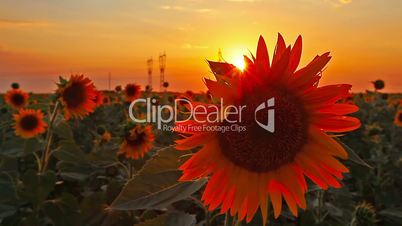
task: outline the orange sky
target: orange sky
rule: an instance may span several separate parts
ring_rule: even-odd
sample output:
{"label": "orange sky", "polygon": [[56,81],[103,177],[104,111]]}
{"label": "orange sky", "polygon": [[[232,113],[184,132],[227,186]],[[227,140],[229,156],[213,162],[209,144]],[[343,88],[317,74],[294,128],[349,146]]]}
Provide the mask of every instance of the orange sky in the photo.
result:
{"label": "orange sky", "polygon": [[146,61],[151,55],[154,59],[154,87],[158,87],[157,58],[160,52],[166,51],[167,55],[166,79],[171,84],[170,89],[179,91],[204,89],[202,77],[211,77],[205,59],[217,60],[218,48],[222,49],[223,57],[230,63],[250,51],[254,54],[259,34],[264,35],[272,54],[278,31],[282,33],[288,44],[293,43],[299,33],[303,36],[304,44],[302,65],[306,63],[316,55],[330,50],[333,58],[324,73],[323,84],[338,83],[352,83],[354,92],[371,88],[370,81],[380,78],[386,81],[386,92],[402,92],[402,2],[398,0],[377,1],[373,0],[237,0],[204,1],[200,0],[142,1],[130,0],[34,1],[24,0],[18,1],[0,0],[0,92],[5,92],[11,82],[17,81],[27,90],[38,92],[51,91],[58,76],[73,73],[84,73],[93,79],[98,88],[107,89],[107,75],[109,71],[113,74],[112,86],[129,82],[134,82],[145,85],[147,81],[147,68]]}

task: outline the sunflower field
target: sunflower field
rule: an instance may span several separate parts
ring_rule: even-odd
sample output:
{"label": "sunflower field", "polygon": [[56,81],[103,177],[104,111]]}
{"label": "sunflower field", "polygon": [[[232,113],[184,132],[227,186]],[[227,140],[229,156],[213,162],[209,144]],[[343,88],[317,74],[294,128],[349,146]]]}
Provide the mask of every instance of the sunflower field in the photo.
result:
{"label": "sunflower field", "polygon": [[[270,65],[264,41],[260,39],[256,58],[246,60],[249,76],[263,72],[279,83],[284,82],[276,74],[289,75],[289,84],[304,84],[297,89],[309,86],[305,99],[317,104],[325,97],[328,104],[311,114],[318,118],[314,123],[318,129],[304,130],[303,126],[311,122],[297,116],[307,114],[288,103],[298,100],[279,89],[271,93],[278,100],[275,106],[289,114],[277,120],[288,129],[268,138],[262,138],[260,133],[245,136],[234,133],[214,135],[185,130],[195,121],[185,122],[175,131],[165,131],[157,128],[156,122],[136,123],[130,119],[129,104],[139,98],[152,98],[151,107],[174,106],[177,97],[185,98],[196,105],[219,104],[219,93],[229,99],[225,86],[240,86],[245,94],[251,89],[264,89],[249,80],[220,77],[234,66],[226,63],[210,62],[211,69],[217,77],[217,81],[205,80],[209,91],[204,93],[153,92],[134,83],[116,87],[115,90],[101,91],[84,75],[61,76],[54,93],[42,94],[28,93],[16,82],[0,97],[0,225],[55,226],[155,226],[159,225],[176,226],[231,226],[239,225],[302,226],[402,226],[402,95],[382,93],[384,82],[380,80],[374,82],[374,90],[363,93],[348,94],[350,87],[340,85],[323,90],[314,86],[319,78],[318,74],[330,59],[329,54],[323,54],[303,69],[297,71],[301,39],[297,41],[292,49],[283,47],[282,52],[287,58],[277,56],[281,52],[282,40],[278,41],[278,50]],[[147,106],[141,104],[132,109],[138,118],[146,118]],[[296,148],[310,144],[301,139],[308,136],[317,142],[304,152]],[[309,73],[315,82],[309,85],[299,77]],[[187,104],[180,104],[180,117],[184,117],[188,110]],[[252,104],[260,98],[256,95],[243,97]],[[310,93],[321,91],[319,96]],[[270,152],[268,158],[262,151]]]}

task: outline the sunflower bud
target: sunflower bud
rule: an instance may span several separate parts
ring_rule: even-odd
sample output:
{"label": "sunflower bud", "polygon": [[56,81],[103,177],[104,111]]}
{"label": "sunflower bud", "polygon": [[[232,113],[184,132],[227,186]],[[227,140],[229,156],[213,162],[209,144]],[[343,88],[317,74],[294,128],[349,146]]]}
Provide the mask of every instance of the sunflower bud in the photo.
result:
{"label": "sunflower bud", "polygon": [[372,82],[374,86],[375,90],[380,90],[384,88],[385,86],[385,84],[383,80],[378,79],[378,80]]}
{"label": "sunflower bud", "polygon": [[19,83],[18,83],[15,82],[11,84],[12,89],[19,89],[20,87]]}
{"label": "sunflower bud", "polygon": [[118,92],[122,91],[122,86],[119,85],[115,87],[115,91]]}
{"label": "sunflower bud", "polygon": [[372,204],[364,202],[362,202],[355,207],[355,211],[354,211],[351,225],[354,226],[375,226],[377,222],[376,216],[375,209]]}

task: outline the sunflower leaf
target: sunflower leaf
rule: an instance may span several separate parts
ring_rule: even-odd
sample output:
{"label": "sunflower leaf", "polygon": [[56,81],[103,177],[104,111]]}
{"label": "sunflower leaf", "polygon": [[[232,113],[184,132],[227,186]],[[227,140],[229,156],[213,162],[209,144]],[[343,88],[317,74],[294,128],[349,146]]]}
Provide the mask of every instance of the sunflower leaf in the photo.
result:
{"label": "sunflower leaf", "polygon": [[68,140],[73,140],[73,133],[70,126],[67,122],[64,121],[60,121],[54,129],[55,134],[59,136],[61,139]]}
{"label": "sunflower leaf", "polygon": [[402,224],[402,208],[389,208],[391,209],[386,209],[379,212],[379,214],[392,220],[398,223]]}
{"label": "sunflower leaf", "polygon": [[21,178],[22,182],[21,196],[27,200],[28,200],[34,205],[38,205],[46,199],[50,192],[54,189],[56,181],[56,174],[52,171],[47,171],[42,175],[37,174],[37,172],[33,170],[29,170],[23,174]]}
{"label": "sunflower leaf", "polygon": [[349,156],[349,160],[350,160],[355,163],[369,168],[372,169],[374,168],[371,166],[362,159],[359,156],[354,150],[347,145],[337,139],[340,143],[345,149],[348,152]]}
{"label": "sunflower leaf", "polygon": [[183,152],[178,151],[172,148],[166,148],[159,151],[154,157],[147,161],[143,168],[125,185],[121,192],[111,205],[111,209],[124,210],[149,209],[160,209],[166,207],[172,203],[186,198],[201,188],[206,183],[205,179],[195,181],[177,182],[181,175],[181,172],[177,169],[181,163],[180,158]]}
{"label": "sunflower leaf", "polygon": [[169,226],[193,226],[196,224],[196,220],[195,215],[191,215],[186,213],[180,212],[172,212],[172,213],[160,215],[154,219],[148,220],[139,224],[134,225],[137,226],[158,226],[162,225]]}

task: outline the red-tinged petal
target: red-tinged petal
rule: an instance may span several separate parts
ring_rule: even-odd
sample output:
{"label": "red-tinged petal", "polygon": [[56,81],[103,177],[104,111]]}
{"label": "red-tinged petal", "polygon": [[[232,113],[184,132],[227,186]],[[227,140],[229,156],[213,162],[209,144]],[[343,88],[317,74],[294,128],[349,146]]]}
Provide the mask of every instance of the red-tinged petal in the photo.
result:
{"label": "red-tinged petal", "polygon": [[349,92],[351,88],[351,85],[347,84],[338,84],[336,85],[331,85],[325,86],[310,90],[310,91],[304,94],[303,98],[305,102],[305,104],[315,106],[325,106],[329,104],[335,103],[338,100],[345,97],[349,96],[350,94]]}
{"label": "red-tinged petal", "polygon": [[294,200],[298,205],[304,209],[306,208],[306,203],[303,190],[298,181],[294,169],[289,166],[283,166],[282,168],[278,170],[278,172],[280,176],[280,183],[284,185],[292,195]]}
{"label": "red-tinged petal", "polygon": [[198,122],[194,120],[188,120],[184,121],[180,121],[176,122],[176,125],[173,129],[173,131],[180,133],[194,134],[199,133],[202,126],[205,125],[213,125],[212,123],[204,122]]}
{"label": "red-tinged petal", "polygon": [[270,65],[268,52],[266,44],[264,39],[261,35],[258,42],[258,44],[256,58],[255,63],[259,73],[261,73],[261,75],[268,75],[270,69]]}
{"label": "red-tinged petal", "polygon": [[359,128],[361,124],[359,120],[357,118],[348,116],[334,116],[332,117],[324,117],[320,118],[316,117],[314,118],[312,123],[317,127],[327,132],[345,132],[354,130]]}
{"label": "red-tinged petal", "polygon": [[288,73],[294,73],[298,66],[300,62],[302,51],[302,36],[299,35],[291,51],[291,54],[288,67]]}
{"label": "red-tinged petal", "polygon": [[209,66],[212,72],[216,75],[221,75],[231,77],[233,72],[237,69],[236,68],[234,65],[224,62],[220,62],[208,61]]}
{"label": "red-tinged petal", "polygon": [[272,65],[276,64],[279,60],[284,52],[286,48],[286,45],[284,39],[280,33],[278,33],[278,38],[275,51],[273,58]]}
{"label": "red-tinged petal", "polygon": [[309,178],[317,185],[323,189],[326,190],[328,189],[328,185],[322,177],[316,170],[314,167],[305,162],[304,158],[302,158],[302,155],[304,154],[300,154],[296,156],[295,161],[298,166],[302,169],[304,174]]}
{"label": "red-tinged petal", "polygon": [[279,216],[281,212],[282,206],[282,195],[278,183],[274,181],[271,181],[269,185],[269,192],[271,199],[272,204],[274,211],[274,216],[276,220]]}
{"label": "red-tinged petal", "polygon": [[175,141],[177,145],[174,147],[178,150],[186,150],[194,148],[199,146],[202,145],[204,140],[209,138],[210,136],[211,138],[211,134],[207,133],[201,133],[191,136],[188,137],[184,139],[178,140]]}
{"label": "red-tinged petal", "polygon": [[270,82],[274,82],[285,81],[289,78],[290,78],[290,74],[286,74],[286,69],[288,66],[291,50],[292,49],[289,48],[285,49],[283,54],[281,54],[281,56],[279,60],[274,64],[272,66],[270,73],[269,78],[268,78]]}
{"label": "red-tinged petal", "polygon": [[309,87],[315,83],[317,82],[317,75],[322,71],[326,64],[330,61],[331,57],[329,56],[329,52],[326,53],[320,56],[316,56],[306,67],[300,69],[300,70],[296,71],[290,82],[290,86],[294,88],[304,88]]}
{"label": "red-tinged petal", "polygon": [[348,158],[348,154],[342,146],[332,138],[319,129],[312,126],[311,126],[309,130],[310,138],[311,136],[312,142],[313,142],[322,147],[323,150],[327,150],[329,152],[333,155],[339,157],[343,159],[347,159]]}
{"label": "red-tinged petal", "polygon": [[335,103],[337,104],[332,104],[323,108],[322,108],[315,110],[314,114],[324,114],[343,115],[350,114],[358,111],[359,109],[356,105],[350,104],[345,104]]}
{"label": "red-tinged petal", "polygon": [[212,95],[213,96],[216,98],[223,98],[226,103],[230,103],[233,99],[233,94],[232,96],[233,90],[234,89],[232,89],[226,85],[226,84],[214,81],[208,79],[204,79],[205,83]]}

